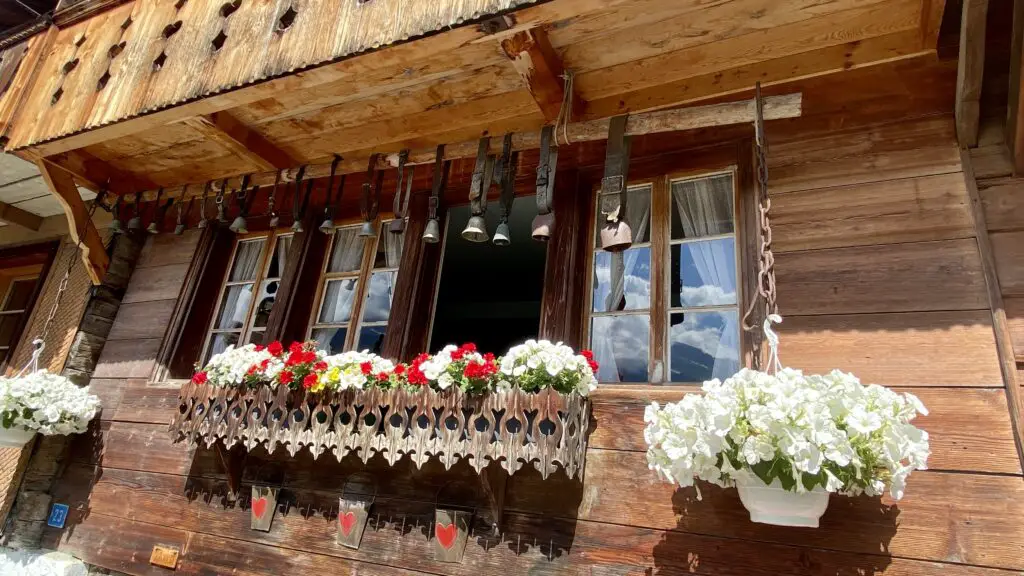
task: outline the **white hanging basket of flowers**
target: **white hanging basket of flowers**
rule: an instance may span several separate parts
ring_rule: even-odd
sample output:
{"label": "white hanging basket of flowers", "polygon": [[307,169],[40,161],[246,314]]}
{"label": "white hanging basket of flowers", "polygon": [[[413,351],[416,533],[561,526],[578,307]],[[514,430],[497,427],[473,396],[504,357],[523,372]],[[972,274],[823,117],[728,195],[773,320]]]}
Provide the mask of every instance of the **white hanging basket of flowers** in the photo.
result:
{"label": "white hanging basket of flowers", "polygon": [[49,373],[46,369],[38,369],[38,359],[43,347],[42,340],[34,340],[35,349],[28,365],[14,377],[0,377],[0,447],[19,448],[27,444],[37,432],[46,435],[64,435],[84,432],[101,405],[98,397],[89,393],[87,388],[80,388],[63,376]]}
{"label": "white hanging basket of flowers", "polygon": [[896,393],[879,385],[862,385],[855,376],[836,370],[826,375],[804,375],[801,371],[781,368],[777,352],[778,340],[769,323],[782,321],[774,314],[763,325],[771,347],[771,373],[744,369],[723,382],[714,379],[703,384],[703,394],[689,394],[677,403],[648,405],[645,413],[648,466],[667,481],[688,488],[698,479],[723,487],[735,487],[753,522],[790,526],[816,527],[827,507],[830,493],[877,496],[887,491],[897,500],[903,496],[906,480],[913,470],[925,469],[929,453],[928,433],[909,423],[918,415],[928,412],[914,395]]}

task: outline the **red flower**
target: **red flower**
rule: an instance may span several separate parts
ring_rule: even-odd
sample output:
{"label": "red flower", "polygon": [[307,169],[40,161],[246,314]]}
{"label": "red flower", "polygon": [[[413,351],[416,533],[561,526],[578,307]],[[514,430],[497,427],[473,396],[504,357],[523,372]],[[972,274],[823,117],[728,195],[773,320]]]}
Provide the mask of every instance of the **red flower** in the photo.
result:
{"label": "red flower", "polygon": [[266,346],[258,344],[255,347],[255,351],[257,352],[261,352],[265,350],[266,350]]}
{"label": "red flower", "polygon": [[304,388],[309,389],[316,385],[317,381],[317,376],[311,373],[305,376],[303,380],[303,384]]}
{"label": "red flower", "polygon": [[581,350],[580,353],[586,360],[591,361],[594,359],[593,352],[589,350]]}
{"label": "red flower", "polygon": [[495,361],[495,357],[492,353],[488,352],[483,355],[483,358],[486,363],[492,363]]}
{"label": "red flower", "polygon": [[279,383],[287,385],[293,381],[294,375],[291,371],[287,370],[283,370],[279,373],[278,377]]}
{"label": "red flower", "polygon": [[315,364],[314,365],[313,369],[316,371],[321,372],[327,370],[328,366],[326,362],[322,361],[320,361]]}
{"label": "red flower", "polygon": [[305,363],[312,363],[316,361],[317,357],[315,351],[306,351],[301,354],[302,362]]}
{"label": "red flower", "polygon": [[254,374],[259,370],[259,366],[255,364],[248,369],[246,374],[250,376]]}
{"label": "red flower", "polygon": [[301,351],[299,352],[291,352],[288,356],[285,361],[285,366],[294,366],[298,364],[302,363]]}
{"label": "red flower", "polygon": [[289,347],[289,352],[293,354],[301,353],[303,349],[302,343],[298,342],[292,342]]}
{"label": "red flower", "polygon": [[408,372],[407,378],[410,384],[424,386],[428,384],[428,380],[423,373],[418,367],[411,367]]}
{"label": "red flower", "polygon": [[401,375],[405,373],[406,371],[406,366],[403,364],[399,364],[397,365],[396,365],[393,371],[396,375]]}
{"label": "red flower", "polygon": [[376,375],[377,380],[382,381],[388,380],[389,376],[387,372],[381,372]]}
{"label": "red flower", "polygon": [[194,374],[191,381],[195,384],[205,384],[208,380],[208,376],[205,371],[201,371]]}
{"label": "red flower", "polygon": [[477,348],[475,344],[473,343],[464,343],[461,348],[464,353],[469,353],[476,352]]}
{"label": "red flower", "polygon": [[360,368],[363,375],[371,375],[373,367],[371,362],[364,362],[360,364]]}
{"label": "red flower", "polygon": [[260,368],[261,370],[265,370],[267,369],[269,365],[270,359],[263,359],[260,364]]}
{"label": "red flower", "polygon": [[280,341],[275,341],[267,346],[267,351],[272,355],[276,357],[280,356],[283,351],[283,347]]}
{"label": "red flower", "polygon": [[450,356],[453,361],[458,361],[462,359],[464,355],[464,351],[460,348],[451,352]]}

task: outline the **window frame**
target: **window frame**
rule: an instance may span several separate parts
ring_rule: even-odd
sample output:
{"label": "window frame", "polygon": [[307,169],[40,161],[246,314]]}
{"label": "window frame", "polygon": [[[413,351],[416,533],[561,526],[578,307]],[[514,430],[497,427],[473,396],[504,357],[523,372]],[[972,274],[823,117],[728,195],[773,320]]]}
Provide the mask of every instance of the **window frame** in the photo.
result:
{"label": "window frame", "polygon": [[[743,203],[747,185],[741,159],[683,169],[661,170],[655,176],[627,179],[627,189],[634,189],[650,186],[651,193],[650,241],[633,247],[650,246],[650,270],[652,291],[649,308],[642,309],[594,313],[594,291],[595,255],[601,250],[596,246],[599,232],[597,222],[600,206],[600,185],[595,183],[591,188],[591,211],[588,221],[585,300],[581,341],[589,348],[591,342],[593,318],[646,313],[649,323],[647,379],[642,382],[599,382],[603,387],[612,386],[634,387],[654,384],[660,386],[695,386],[701,382],[671,382],[669,323],[672,313],[736,310],[740,321],[738,334],[740,366],[749,365],[748,340],[742,327],[742,317],[748,293],[746,285],[748,272],[744,270],[744,237],[748,232]],[[736,270],[737,300],[735,304],[703,307],[671,307],[671,251],[673,245],[711,240],[718,238],[733,238]],[[689,239],[671,240],[672,201],[671,188],[673,183],[729,174],[732,179],[733,233]]]}
{"label": "window frame", "polygon": [[[43,279],[40,274],[41,272],[13,275],[7,279],[7,288],[0,302],[0,318],[14,315],[18,318],[12,340],[9,345],[0,345],[0,358],[6,359],[10,357],[20,344],[22,330],[16,328],[19,326],[24,327],[34,308],[34,295],[39,292]],[[34,281],[35,283],[24,308],[16,310],[5,310],[6,306],[12,295],[16,282]]]}
{"label": "window frame", "polygon": [[[343,328],[347,331],[341,352],[354,350],[358,343],[359,334],[363,325],[363,311],[371,277],[374,272],[390,271],[399,272],[400,256],[399,263],[392,267],[374,268],[374,262],[382,233],[390,233],[388,227],[394,218],[385,219],[378,217],[374,222],[376,233],[372,240],[364,240],[362,254],[358,271],[338,272],[328,272],[338,230],[345,228],[359,228],[363,221],[338,223],[333,229],[321,267],[313,306],[307,326],[305,337],[307,341],[313,340],[313,332],[318,329]],[[347,324],[325,323],[318,322],[326,294],[328,284],[331,280],[356,278],[357,283],[350,318]],[[407,234],[409,224],[407,219],[403,234]],[[391,324],[392,320],[390,313],[385,328]],[[378,321],[371,325],[381,325]],[[407,245],[403,242],[403,251]]]}
{"label": "window frame", "polygon": [[[234,240],[231,254],[222,276],[212,315],[208,323],[200,353],[199,361],[204,364],[210,360],[207,355],[212,339],[218,334],[239,333],[238,346],[245,345],[253,332],[256,310],[257,300],[254,296],[250,302],[245,321],[241,329],[217,329],[216,326],[225,294],[229,286],[238,286],[252,284],[254,295],[258,290],[260,285],[266,280],[269,267],[279,238],[289,236],[294,237],[294,232],[288,228],[276,228],[238,235]],[[236,281],[229,281],[240,244],[258,239],[264,239],[254,280]],[[279,272],[279,282],[284,283],[283,267]],[[267,327],[263,327],[260,331],[266,333]]]}

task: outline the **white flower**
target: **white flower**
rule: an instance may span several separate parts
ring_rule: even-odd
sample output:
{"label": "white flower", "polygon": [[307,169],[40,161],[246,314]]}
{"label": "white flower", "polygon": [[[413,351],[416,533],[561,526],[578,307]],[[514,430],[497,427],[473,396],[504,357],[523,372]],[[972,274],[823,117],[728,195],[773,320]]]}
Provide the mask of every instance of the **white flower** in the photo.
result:
{"label": "white flower", "polygon": [[437,377],[437,381],[438,387],[443,390],[447,389],[455,382],[452,376],[446,372]]}
{"label": "white flower", "polygon": [[879,429],[882,425],[881,417],[876,413],[867,411],[863,407],[857,406],[845,419],[846,424],[858,433],[864,435],[870,434],[872,432]]}
{"label": "white flower", "polygon": [[89,393],[88,388],[79,388],[63,376],[51,374],[45,369],[24,376],[11,378],[0,377],[0,414],[5,427],[22,428],[37,431],[45,435],[80,433],[85,431],[89,422],[96,414],[100,406],[99,398]]}

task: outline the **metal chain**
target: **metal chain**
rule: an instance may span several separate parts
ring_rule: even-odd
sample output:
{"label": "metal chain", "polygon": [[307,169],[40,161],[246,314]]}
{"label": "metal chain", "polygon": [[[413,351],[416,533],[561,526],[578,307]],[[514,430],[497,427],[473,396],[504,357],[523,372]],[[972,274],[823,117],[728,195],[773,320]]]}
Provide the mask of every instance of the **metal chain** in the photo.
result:
{"label": "metal chain", "polygon": [[[774,259],[772,248],[772,231],[770,221],[771,200],[768,193],[767,142],[765,136],[763,114],[763,102],[759,83],[756,87],[755,149],[757,168],[758,190],[758,222],[761,236],[758,269],[757,294],[753,297],[743,318],[743,326],[746,331],[762,330],[761,321],[771,315],[778,313]],[[764,317],[751,322],[759,300],[764,300]],[[755,368],[760,368],[760,353],[754,353]]]}

